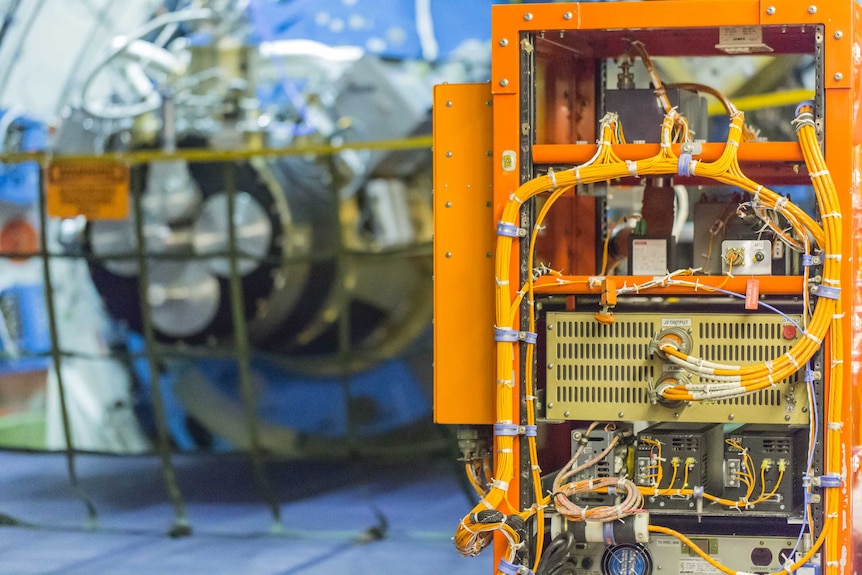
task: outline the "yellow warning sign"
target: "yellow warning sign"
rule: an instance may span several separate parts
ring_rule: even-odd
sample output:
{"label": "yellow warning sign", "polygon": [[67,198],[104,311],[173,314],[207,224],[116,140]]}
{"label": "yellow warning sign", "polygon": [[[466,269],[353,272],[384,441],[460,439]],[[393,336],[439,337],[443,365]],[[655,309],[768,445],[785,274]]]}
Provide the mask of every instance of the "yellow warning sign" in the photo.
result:
{"label": "yellow warning sign", "polygon": [[48,217],[65,218],[83,216],[88,220],[122,219],[128,217],[129,207],[129,169],[126,164],[113,160],[89,159],[87,160],[57,160],[48,165],[45,172],[46,208]]}

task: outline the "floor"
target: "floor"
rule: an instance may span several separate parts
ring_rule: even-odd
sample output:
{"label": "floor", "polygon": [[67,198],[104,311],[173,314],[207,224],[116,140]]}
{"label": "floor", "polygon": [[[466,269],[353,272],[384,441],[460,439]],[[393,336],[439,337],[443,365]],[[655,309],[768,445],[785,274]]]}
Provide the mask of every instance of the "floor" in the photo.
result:
{"label": "floor", "polygon": [[195,455],[175,457],[177,475],[192,532],[189,537],[171,538],[167,534],[174,520],[173,508],[168,502],[158,458],[81,455],[75,459],[82,490],[88,494],[98,513],[95,525],[88,525],[86,508],[70,487],[63,454],[1,452],[0,465],[0,575],[51,574],[232,574],[255,575],[298,574],[405,574],[444,573],[448,575],[492,573],[491,552],[475,558],[461,558],[450,539],[458,520],[471,507],[451,459],[439,456],[413,457],[402,461],[363,460],[351,463],[343,461],[281,461],[267,463],[267,474],[274,486],[282,515],[280,527],[258,493],[248,459],[240,455]]}

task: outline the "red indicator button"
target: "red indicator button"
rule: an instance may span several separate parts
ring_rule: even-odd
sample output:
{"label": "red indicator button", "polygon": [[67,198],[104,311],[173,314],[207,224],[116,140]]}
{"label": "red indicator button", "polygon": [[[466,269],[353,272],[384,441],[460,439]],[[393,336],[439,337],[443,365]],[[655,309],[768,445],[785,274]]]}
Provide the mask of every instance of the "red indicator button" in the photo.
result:
{"label": "red indicator button", "polygon": [[783,327],[782,336],[786,339],[790,340],[791,339],[795,339],[797,336],[797,330],[795,326],[788,324]]}

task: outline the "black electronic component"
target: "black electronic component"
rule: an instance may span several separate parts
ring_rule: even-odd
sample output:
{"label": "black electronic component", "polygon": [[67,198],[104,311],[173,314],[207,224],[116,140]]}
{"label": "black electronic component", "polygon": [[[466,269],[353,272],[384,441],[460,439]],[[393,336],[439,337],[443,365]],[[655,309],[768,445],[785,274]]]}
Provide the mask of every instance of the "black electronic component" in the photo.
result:
{"label": "black electronic component", "polygon": [[790,513],[802,503],[803,493],[801,478],[806,468],[806,430],[799,428],[789,428],[779,425],[749,424],[741,427],[726,435],[724,450],[723,481],[725,499],[744,502],[748,489],[747,481],[755,483],[751,496],[747,498],[753,510]]}
{"label": "black electronic component", "polygon": [[655,511],[666,510],[696,510],[696,499],[693,492],[704,490],[709,493],[719,493],[721,488],[722,469],[717,457],[722,451],[723,432],[721,424],[692,424],[671,422],[653,425],[638,434],[635,461],[635,482],[640,486],[654,487],[654,494],[645,496],[645,507]]}

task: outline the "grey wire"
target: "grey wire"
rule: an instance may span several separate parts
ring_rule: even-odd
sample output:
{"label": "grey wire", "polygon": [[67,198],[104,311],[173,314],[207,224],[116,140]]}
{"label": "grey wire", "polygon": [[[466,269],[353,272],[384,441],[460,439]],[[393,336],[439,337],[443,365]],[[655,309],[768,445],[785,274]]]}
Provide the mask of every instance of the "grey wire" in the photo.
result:
{"label": "grey wire", "polygon": [[36,18],[41,11],[46,0],[38,0],[38,3],[31,13],[30,17],[25,24],[18,42],[10,56],[10,62],[5,68],[2,77],[0,77],[0,99],[4,94],[13,70],[15,67],[15,61],[19,53],[35,22]]}

